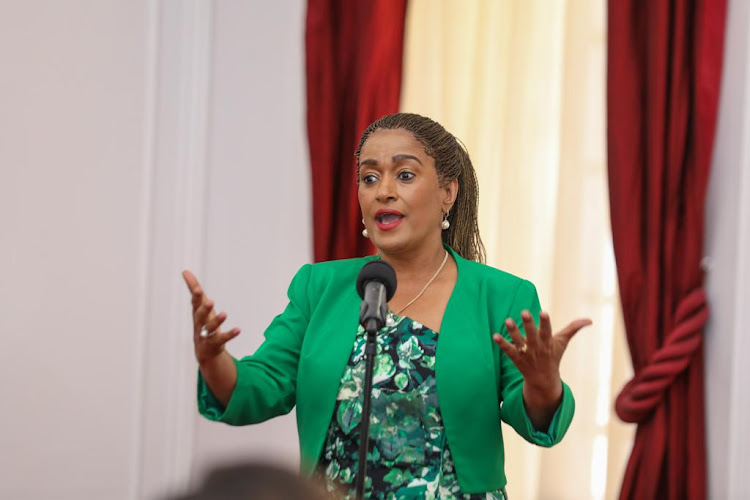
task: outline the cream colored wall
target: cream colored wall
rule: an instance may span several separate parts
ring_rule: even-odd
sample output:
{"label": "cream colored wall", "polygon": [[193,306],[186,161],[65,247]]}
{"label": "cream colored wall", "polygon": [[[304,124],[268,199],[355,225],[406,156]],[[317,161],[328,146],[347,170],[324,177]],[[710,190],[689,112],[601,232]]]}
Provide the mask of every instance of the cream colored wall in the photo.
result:
{"label": "cream colored wall", "polygon": [[527,499],[601,499],[616,496],[633,429],[615,421],[611,401],[630,373],[618,312],[615,270],[612,253],[607,200],[605,123],[606,13],[604,0],[557,1],[539,0],[478,0],[474,2],[410,0],[407,23],[406,64],[401,110],[421,113],[436,119],[466,144],[479,178],[479,225],[487,250],[489,264],[534,281],[557,330],[576,317],[590,317],[595,325],[580,332],[571,343],[560,366],[563,379],[572,387],[576,400],[576,416],[563,442],[549,451],[528,445],[509,427],[503,426],[509,496]]}
{"label": "cream colored wall", "polygon": [[38,0],[0,3],[0,209],[2,213],[0,259],[1,376],[5,384],[0,424],[0,498],[119,499],[151,498],[181,487],[210,463],[240,455],[255,455],[295,465],[297,440],[292,416],[253,428],[233,429],[200,421],[194,408],[195,365],[191,350],[189,307],[179,271],[188,265],[204,279],[207,290],[245,332],[229,349],[239,355],[253,350],[261,341],[263,328],[285,303],[285,286],[297,268],[311,258],[308,173],[304,125],[303,0],[273,3],[196,0],[67,1]]}

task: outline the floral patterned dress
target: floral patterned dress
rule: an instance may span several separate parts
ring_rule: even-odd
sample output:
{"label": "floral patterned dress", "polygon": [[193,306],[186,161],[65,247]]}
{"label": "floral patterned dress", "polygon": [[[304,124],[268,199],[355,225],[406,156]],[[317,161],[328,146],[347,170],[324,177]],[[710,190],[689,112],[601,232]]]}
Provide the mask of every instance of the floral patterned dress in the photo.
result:
{"label": "floral patterned dress", "polygon": [[[387,323],[379,332],[373,379],[369,447],[365,497],[376,499],[415,499],[506,500],[505,490],[477,494],[461,494],[451,455],[446,439],[436,390],[435,359],[438,333],[407,317],[398,317],[390,313]],[[330,491],[347,491],[347,498],[355,498],[354,485],[358,468],[359,426],[361,418],[363,395],[365,332],[360,326],[355,340],[353,350],[342,378],[331,424],[328,431],[320,467]]]}

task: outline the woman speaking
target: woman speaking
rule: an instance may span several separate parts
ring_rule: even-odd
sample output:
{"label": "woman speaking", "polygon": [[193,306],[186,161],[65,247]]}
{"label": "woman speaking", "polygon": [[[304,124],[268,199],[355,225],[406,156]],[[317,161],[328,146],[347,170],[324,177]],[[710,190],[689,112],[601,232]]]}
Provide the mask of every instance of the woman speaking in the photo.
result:
{"label": "woman speaking", "polygon": [[354,494],[363,393],[365,331],[358,325],[360,300],[354,284],[363,265],[379,257],[395,269],[398,286],[388,305],[387,323],[378,333],[373,382],[365,496],[371,498],[506,499],[501,419],[529,442],[548,448],[562,439],[574,414],[574,399],[568,386],[560,380],[559,363],[569,341],[589,320],[580,318],[553,335],[549,315],[541,311],[535,287],[529,282],[483,264],[484,250],[477,225],[478,185],[469,155],[455,137],[434,121],[418,115],[401,113],[382,117],[364,131],[356,154],[358,195],[365,235],[371,240],[379,255],[302,266],[290,283],[287,308],[266,329],[264,342],[254,354],[237,361],[225,349],[225,344],[240,333],[238,329],[221,330],[227,314],[217,313],[193,273],[183,272],[192,297],[195,353],[199,364],[198,399],[200,412],[207,418],[235,425],[255,424],[296,408],[303,471],[322,475],[330,489]]}

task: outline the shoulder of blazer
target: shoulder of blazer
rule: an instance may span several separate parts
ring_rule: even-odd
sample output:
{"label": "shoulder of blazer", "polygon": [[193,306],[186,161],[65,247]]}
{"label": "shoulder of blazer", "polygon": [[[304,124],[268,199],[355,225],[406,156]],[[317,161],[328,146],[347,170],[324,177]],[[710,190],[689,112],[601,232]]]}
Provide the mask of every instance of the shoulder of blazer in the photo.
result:
{"label": "shoulder of blazer", "polygon": [[355,275],[355,279],[364,264],[377,258],[377,256],[367,256],[364,257],[327,261],[311,264],[310,263],[312,276],[315,280],[325,281],[333,279],[337,281],[346,279],[350,277],[353,272]]}
{"label": "shoulder of blazer", "polygon": [[309,268],[308,296],[318,298],[326,291],[335,291],[351,287],[354,289],[357,277],[363,265],[368,262],[378,257],[375,256],[369,256],[365,257],[327,261],[311,264],[304,266]]}
{"label": "shoulder of blazer", "polygon": [[520,277],[485,264],[465,259],[449,248],[453,255],[457,263],[458,271],[460,280],[476,283],[477,281],[488,286],[494,291],[501,291],[506,292],[510,289],[515,290],[523,283],[528,281]]}

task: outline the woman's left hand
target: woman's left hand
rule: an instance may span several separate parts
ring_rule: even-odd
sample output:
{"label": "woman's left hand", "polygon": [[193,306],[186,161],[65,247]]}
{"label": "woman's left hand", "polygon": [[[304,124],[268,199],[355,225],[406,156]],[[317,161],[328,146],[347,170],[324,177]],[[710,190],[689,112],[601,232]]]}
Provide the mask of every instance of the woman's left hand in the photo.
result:
{"label": "woman's left hand", "polygon": [[522,336],[518,327],[512,319],[506,319],[505,326],[513,342],[508,342],[503,336],[497,333],[493,335],[493,339],[511,360],[522,374],[524,379],[523,395],[529,416],[537,429],[547,426],[562,398],[562,384],[559,372],[560,361],[570,341],[579,330],[593,323],[588,319],[577,319],[553,335],[549,316],[545,311],[539,314],[539,329],[535,324],[530,313],[524,309],[521,315],[526,338]]}

